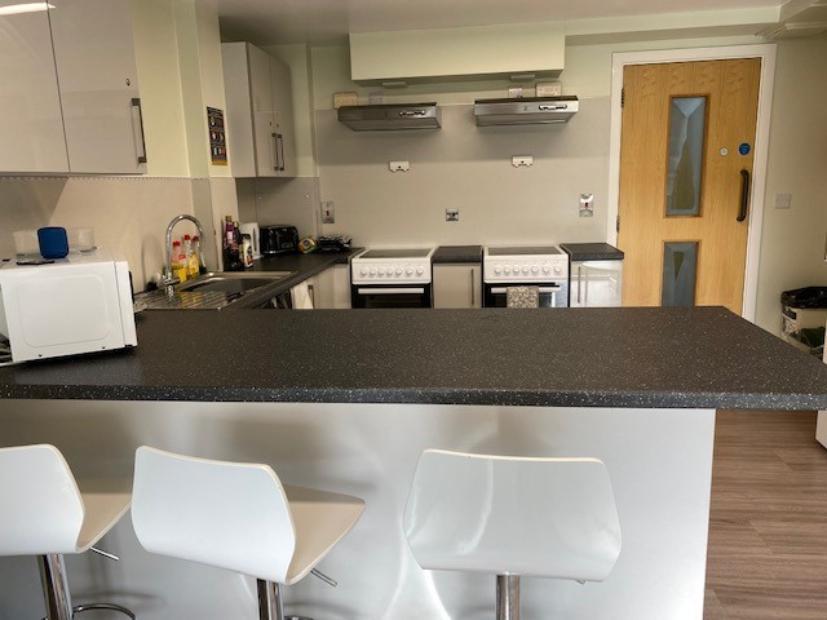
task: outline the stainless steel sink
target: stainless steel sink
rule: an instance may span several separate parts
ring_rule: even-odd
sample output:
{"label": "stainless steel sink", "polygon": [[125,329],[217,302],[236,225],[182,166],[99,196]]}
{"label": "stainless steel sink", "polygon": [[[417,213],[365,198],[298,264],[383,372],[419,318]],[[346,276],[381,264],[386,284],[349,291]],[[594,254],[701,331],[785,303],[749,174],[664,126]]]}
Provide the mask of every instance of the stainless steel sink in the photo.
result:
{"label": "stainless steel sink", "polygon": [[295,273],[291,271],[274,271],[272,272],[211,272],[189,281],[176,285],[172,296],[168,295],[166,290],[158,290],[136,296],[135,303],[137,309],[157,310],[204,309],[220,310],[243,299],[252,293],[264,293],[266,288],[272,287]]}

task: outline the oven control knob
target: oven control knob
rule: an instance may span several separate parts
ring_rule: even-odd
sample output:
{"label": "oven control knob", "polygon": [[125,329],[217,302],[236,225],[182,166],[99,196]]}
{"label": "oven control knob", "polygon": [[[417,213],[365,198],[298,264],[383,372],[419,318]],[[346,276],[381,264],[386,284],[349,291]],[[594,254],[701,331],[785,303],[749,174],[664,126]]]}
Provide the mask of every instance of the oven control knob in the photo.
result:
{"label": "oven control knob", "polygon": [[424,273],[424,269],[421,267],[417,267],[416,270],[417,275],[423,275]]}
{"label": "oven control knob", "polygon": [[539,267],[535,265],[534,264],[531,268],[531,272],[536,275],[539,271]]}
{"label": "oven control knob", "polygon": [[371,268],[370,271],[370,276],[375,276],[376,274],[376,270],[375,268]]}
{"label": "oven control knob", "polygon": [[560,275],[562,271],[560,267],[559,266],[555,266],[553,270],[554,270],[554,273]]}
{"label": "oven control knob", "polygon": [[522,269],[522,273],[524,274],[528,274],[530,270],[531,269],[527,266],[523,266]]}
{"label": "oven control knob", "polygon": [[494,273],[497,275],[501,275],[503,270],[502,269],[502,268],[498,266],[494,268]]}
{"label": "oven control knob", "polygon": [[378,269],[378,274],[379,276],[383,276],[385,272],[384,268],[380,267]]}
{"label": "oven control knob", "polygon": [[509,275],[511,273],[511,269],[510,266],[505,266],[503,269],[503,271],[505,275]]}
{"label": "oven control knob", "polygon": [[548,274],[550,271],[550,266],[548,265],[544,265],[543,268],[543,273]]}
{"label": "oven control knob", "polygon": [[397,267],[395,271],[396,275],[400,275],[403,273],[403,269],[401,267]]}
{"label": "oven control knob", "polygon": [[363,276],[363,277],[368,275],[368,273],[367,269],[363,268],[360,271],[360,275]]}
{"label": "oven control knob", "polygon": [[410,276],[413,274],[413,270],[411,267],[407,267],[405,271],[406,275]]}

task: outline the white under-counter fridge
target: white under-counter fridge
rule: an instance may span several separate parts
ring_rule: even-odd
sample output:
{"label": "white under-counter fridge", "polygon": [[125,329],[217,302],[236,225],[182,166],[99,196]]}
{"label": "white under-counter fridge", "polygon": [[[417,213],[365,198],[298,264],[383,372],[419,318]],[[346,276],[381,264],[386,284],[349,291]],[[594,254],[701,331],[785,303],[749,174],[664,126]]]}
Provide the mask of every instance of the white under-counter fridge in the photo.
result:
{"label": "white under-counter fridge", "polygon": [[[820,411],[818,414],[816,434],[816,438],[823,446],[827,447],[827,411]],[[823,359],[827,364],[827,346],[825,346]]]}
{"label": "white under-counter fridge", "polygon": [[559,247],[569,255],[569,307],[621,307],[622,278],[624,253],[618,249],[606,243],[563,243]]}

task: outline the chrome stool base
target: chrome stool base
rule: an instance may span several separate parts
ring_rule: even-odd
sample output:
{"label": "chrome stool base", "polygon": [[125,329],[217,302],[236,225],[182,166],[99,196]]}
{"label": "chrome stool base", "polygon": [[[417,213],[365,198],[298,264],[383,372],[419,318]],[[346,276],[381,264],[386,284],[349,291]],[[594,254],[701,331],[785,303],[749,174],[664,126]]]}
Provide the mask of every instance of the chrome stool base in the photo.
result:
{"label": "chrome stool base", "polygon": [[257,584],[259,607],[259,620],[313,620],[313,618],[303,616],[289,615],[284,615],[282,586],[280,584],[258,579]]}
{"label": "chrome stool base", "polygon": [[496,620],[520,620],[520,577],[516,575],[497,575],[496,579],[497,591],[497,607]]}
{"label": "chrome stool base", "polygon": [[118,612],[128,617],[132,620],[136,619],[135,614],[127,608],[113,603],[91,603],[72,606],[71,597],[68,584],[64,556],[60,554],[51,554],[38,556],[38,560],[47,614],[43,620],[71,620],[78,614],[89,611],[106,610]]}

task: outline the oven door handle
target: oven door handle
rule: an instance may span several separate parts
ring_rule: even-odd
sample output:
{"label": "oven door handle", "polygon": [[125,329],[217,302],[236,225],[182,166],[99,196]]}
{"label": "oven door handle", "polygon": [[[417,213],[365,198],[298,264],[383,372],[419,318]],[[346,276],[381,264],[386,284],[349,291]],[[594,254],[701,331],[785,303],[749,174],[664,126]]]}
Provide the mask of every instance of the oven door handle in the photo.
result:
{"label": "oven door handle", "polygon": [[407,294],[424,294],[425,290],[424,288],[358,288],[356,292],[360,295],[384,295]]}
{"label": "oven door handle", "polygon": [[[544,286],[538,287],[539,293],[558,293],[561,289],[561,285],[554,285],[552,286]],[[510,287],[491,287],[489,291],[493,294],[503,294],[507,293],[507,289]],[[532,285],[519,285],[529,287]]]}

